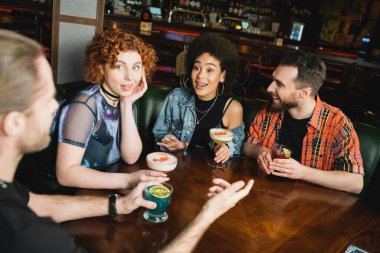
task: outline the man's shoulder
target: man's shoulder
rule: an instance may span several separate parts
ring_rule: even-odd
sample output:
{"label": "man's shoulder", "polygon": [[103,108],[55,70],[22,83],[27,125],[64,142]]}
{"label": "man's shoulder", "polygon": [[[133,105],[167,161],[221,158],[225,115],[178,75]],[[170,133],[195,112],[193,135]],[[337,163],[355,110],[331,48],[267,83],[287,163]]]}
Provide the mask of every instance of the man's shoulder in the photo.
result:
{"label": "man's shoulder", "polygon": [[59,225],[55,223],[49,218],[40,218],[20,199],[9,194],[7,198],[4,197],[0,198],[0,232],[0,241],[3,249],[6,249],[5,252],[74,252],[75,246],[73,241]]}
{"label": "man's shoulder", "polygon": [[[0,194],[0,219],[4,222],[9,224],[14,225],[20,222],[23,223],[22,219],[33,219],[37,217],[33,212],[27,205],[27,204],[18,194],[13,192],[11,193],[7,192],[9,193],[4,194]],[[4,225],[4,223],[0,224]]]}
{"label": "man's shoulder", "polygon": [[321,105],[322,109],[326,112],[328,112],[334,116],[335,118],[340,119],[344,119],[350,121],[350,120],[346,114],[338,107],[336,107],[327,103],[323,101],[322,100]]}
{"label": "man's shoulder", "polygon": [[328,102],[322,101],[321,100],[321,105],[323,109],[328,110],[335,113],[339,113],[339,110],[341,113],[341,109],[338,107],[333,106],[333,105],[326,103]]}
{"label": "man's shoulder", "polygon": [[348,129],[354,129],[353,124],[352,122],[346,114],[339,108],[331,105],[325,102],[321,102],[321,113],[319,118],[324,118],[324,115],[328,116],[328,118],[326,126],[334,126],[338,129],[347,131],[351,131]]}
{"label": "man's shoulder", "polygon": [[271,109],[271,105],[270,103],[266,103],[259,111],[257,115],[259,115],[264,119],[273,119],[274,117],[279,118],[282,112],[275,112],[272,110]]}
{"label": "man's shoulder", "polygon": [[28,222],[24,225],[23,229],[18,231],[15,237],[8,241],[8,252],[40,252],[44,253],[51,252],[61,253],[68,252],[83,252],[77,248],[73,239],[67,234],[65,230],[51,220],[46,218],[37,218],[32,222]]}
{"label": "man's shoulder", "polygon": [[17,194],[9,192],[5,194],[0,194],[0,240],[1,241],[6,237],[11,241],[18,237],[19,233],[20,233],[24,230],[28,223],[34,223],[37,217],[27,206]]}

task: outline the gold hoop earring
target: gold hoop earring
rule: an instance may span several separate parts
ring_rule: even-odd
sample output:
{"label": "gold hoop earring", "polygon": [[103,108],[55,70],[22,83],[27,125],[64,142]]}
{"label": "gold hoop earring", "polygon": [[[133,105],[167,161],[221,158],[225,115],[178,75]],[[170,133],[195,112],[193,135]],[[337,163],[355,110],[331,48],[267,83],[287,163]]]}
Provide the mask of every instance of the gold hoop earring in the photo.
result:
{"label": "gold hoop earring", "polygon": [[[218,84],[217,91],[217,95],[219,96],[223,95],[224,91],[224,83],[222,82],[220,82],[220,85],[219,85]],[[220,86],[222,85],[222,90],[220,94],[219,92],[219,86]]]}
{"label": "gold hoop earring", "polygon": [[187,87],[187,83],[190,78],[190,77],[185,75],[181,75],[180,80],[180,86],[186,89],[187,90],[191,90],[191,89]]}

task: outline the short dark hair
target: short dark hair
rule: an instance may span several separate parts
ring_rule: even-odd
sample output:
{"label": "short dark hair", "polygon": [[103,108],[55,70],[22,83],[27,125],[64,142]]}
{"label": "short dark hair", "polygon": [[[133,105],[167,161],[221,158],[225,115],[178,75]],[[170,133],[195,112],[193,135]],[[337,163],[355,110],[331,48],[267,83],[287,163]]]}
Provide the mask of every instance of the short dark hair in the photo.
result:
{"label": "short dark hair", "polygon": [[236,47],[235,45],[221,35],[214,33],[205,33],[200,36],[194,39],[189,46],[189,48],[186,55],[186,59],[185,63],[186,67],[186,73],[190,74],[194,65],[195,59],[204,53],[208,53],[214,57],[220,62],[221,70],[226,72],[225,83],[228,84],[232,84],[235,80],[237,76],[238,70],[239,59]]}
{"label": "short dark hair", "polygon": [[292,51],[284,55],[281,60],[279,65],[296,67],[298,71],[298,75],[296,81],[297,88],[299,89],[307,87],[311,87],[312,91],[311,95],[316,95],[325,80],[326,76],[326,65],[315,53],[302,51],[296,50],[298,51]]}

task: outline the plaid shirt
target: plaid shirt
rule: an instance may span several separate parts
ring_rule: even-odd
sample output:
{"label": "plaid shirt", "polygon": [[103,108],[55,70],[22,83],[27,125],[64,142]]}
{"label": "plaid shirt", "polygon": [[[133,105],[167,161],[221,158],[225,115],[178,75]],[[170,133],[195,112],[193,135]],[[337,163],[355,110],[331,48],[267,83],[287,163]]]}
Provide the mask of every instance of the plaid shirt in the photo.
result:
{"label": "plaid shirt", "polygon": [[[359,147],[359,140],[357,135],[350,120],[345,116],[341,110],[321,101],[318,96],[313,114],[307,125],[307,133],[303,139],[301,160],[301,164],[310,167],[325,170],[336,170],[357,173],[364,175],[364,171],[363,164]],[[274,143],[278,141],[280,131],[284,113],[275,113],[270,111],[270,103],[268,103],[258,114],[250,125],[247,142],[263,146],[270,149]]]}

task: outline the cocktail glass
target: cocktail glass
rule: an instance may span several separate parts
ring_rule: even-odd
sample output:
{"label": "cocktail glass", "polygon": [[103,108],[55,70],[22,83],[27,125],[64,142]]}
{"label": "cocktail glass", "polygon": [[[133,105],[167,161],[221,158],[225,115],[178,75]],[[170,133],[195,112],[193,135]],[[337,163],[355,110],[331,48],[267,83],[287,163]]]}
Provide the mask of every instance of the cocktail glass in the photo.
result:
{"label": "cocktail glass", "polygon": [[171,171],[175,169],[177,165],[178,160],[177,157],[171,154],[164,152],[154,152],[147,155],[146,159],[148,167],[154,170],[161,171],[166,173]]}
{"label": "cocktail glass", "polygon": [[271,158],[274,159],[278,158],[279,159],[288,159],[291,157],[292,151],[290,148],[284,145],[275,143],[272,147],[271,150]]}
{"label": "cocktail glass", "polygon": [[[209,130],[210,138],[216,143],[220,145],[225,144],[232,140],[233,136],[233,133],[230,131],[226,129],[220,128],[213,128]],[[225,167],[225,163],[218,163],[213,159],[209,159],[207,162],[208,165],[212,167],[219,168],[223,168]]]}
{"label": "cocktail glass", "polygon": [[173,191],[173,187],[167,183],[153,183],[151,184],[147,184],[144,190],[144,199],[157,203],[157,207],[154,209],[148,209],[144,212],[143,217],[148,221],[155,223],[160,223],[165,221],[169,218],[166,210],[170,202],[171,196]]}

